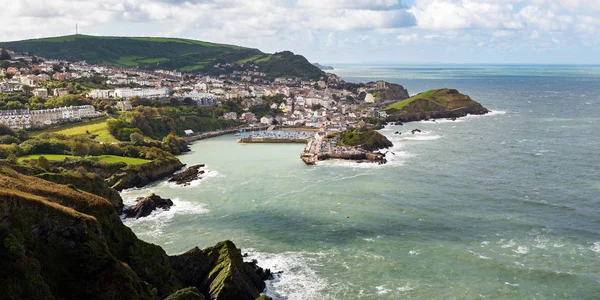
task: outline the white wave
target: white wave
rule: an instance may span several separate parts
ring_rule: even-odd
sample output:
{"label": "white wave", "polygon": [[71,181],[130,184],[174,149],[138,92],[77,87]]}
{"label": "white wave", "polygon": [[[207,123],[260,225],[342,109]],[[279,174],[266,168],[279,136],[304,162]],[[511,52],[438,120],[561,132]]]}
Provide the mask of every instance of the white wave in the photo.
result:
{"label": "white wave", "polygon": [[508,243],[501,246],[501,248],[510,248],[515,246],[515,242],[511,239]]}
{"label": "white wave", "polygon": [[513,252],[520,254],[527,254],[529,252],[529,248],[525,246],[518,246],[516,250],[513,250]]}
{"label": "white wave", "polygon": [[507,114],[507,111],[493,110],[495,111],[490,111],[489,113],[482,115],[475,115],[469,114],[466,116],[462,118],[464,119],[474,118],[487,117],[494,116],[503,115]]}
{"label": "white wave", "polygon": [[411,255],[416,255],[414,256],[419,255],[420,255],[420,250],[416,249],[418,250],[411,250],[408,252],[410,256]]}
{"label": "white wave", "polygon": [[492,258],[485,256],[473,251],[469,250],[467,251],[475,255],[479,258],[484,260],[488,260]]}
{"label": "white wave", "polygon": [[311,268],[311,264],[314,259],[310,256],[319,256],[319,253],[294,252],[288,252],[276,254],[256,252],[250,249],[246,260],[256,259],[261,267],[270,269],[274,275],[274,279],[266,281],[266,289],[265,294],[275,300],[300,300],[325,299],[329,298],[324,295],[324,291],[329,285],[325,279],[318,276],[315,271]]}
{"label": "white wave", "polygon": [[377,163],[367,162],[362,162],[360,163],[355,161],[338,159],[329,159],[331,160],[318,161],[316,164],[317,166],[330,167],[363,168],[366,169],[374,168],[378,168],[382,166]]}
{"label": "white wave", "polygon": [[386,288],[384,287],[386,286],[376,286],[377,294],[378,295],[384,295],[390,292],[390,290]]}
{"label": "white wave", "polygon": [[594,242],[592,246],[589,248],[593,251],[597,253],[600,253],[600,241],[598,242]]}
{"label": "white wave", "polygon": [[414,290],[414,288],[409,285],[411,284],[407,284],[407,285],[400,287],[397,288],[398,291],[402,292],[406,292]]}
{"label": "white wave", "polygon": [[420,135],[416,134],[414,135],[407,135],[401,138],[400,140],[409,141],[428,141],[437,140],[442,138],[442,136],[438,135]]}
{"label": "white wave", "polygon": [[505,282],[505,286],[506,285],[517,287],[520,285],[518,284],[516,284],[515,282],[515,284],[507,282]]}

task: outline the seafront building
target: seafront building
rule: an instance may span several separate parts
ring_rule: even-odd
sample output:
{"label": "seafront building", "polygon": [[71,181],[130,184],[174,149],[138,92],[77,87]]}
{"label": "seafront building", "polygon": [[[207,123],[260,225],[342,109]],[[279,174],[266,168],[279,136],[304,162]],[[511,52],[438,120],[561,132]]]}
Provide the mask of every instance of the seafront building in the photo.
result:
{"label": "seafront building", "polygon": [[89,105],[85,105],[83,106],[74,106],[57,108],[40,110],[25,110],[27,109],[18,110],[0,111],[0,124],[3,124],[13,129],[26,129],[34,127],[41,127],[68,121],[73,121],[101,116],[103,113],[96,112],[93,106]]}

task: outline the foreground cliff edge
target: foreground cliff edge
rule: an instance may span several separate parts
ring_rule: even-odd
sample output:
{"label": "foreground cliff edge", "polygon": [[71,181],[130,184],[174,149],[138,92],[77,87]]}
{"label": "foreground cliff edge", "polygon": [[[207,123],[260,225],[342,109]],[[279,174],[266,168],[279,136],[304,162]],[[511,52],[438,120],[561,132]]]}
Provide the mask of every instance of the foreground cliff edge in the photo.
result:
{"label": "foreground cliff edge", "polygon": [[454,118],[463,117],[469,114],[480,115],[489,113],[488,109],[484,107],[479,103],[473,100],[468,96],[461,93],[455,89],[449,89],[445,88],[443,89],[431,90],[392,104],[385,108],[388,115],[385,121],[392,122],[407,122],[425,120],[432,118]]}
{"label": "foreground cliff edge", "polygon": [[265,286],[264,280],[270,276],[270,272],[257,267],[255,263],[244,263],[239,249],[230,241],[221,242],[214,246],[203,250],[196,248],[180,255],[168,256],[161,247],[139,240],[131,230],[122,223],[118,213],[122,207],[122,199],[113,194],[110,201],[102,197],[78,189],[77,184],[63,185],[19,173],[5,162],[0,162],[0,291],[0,299],[212,299],[258,299]]}

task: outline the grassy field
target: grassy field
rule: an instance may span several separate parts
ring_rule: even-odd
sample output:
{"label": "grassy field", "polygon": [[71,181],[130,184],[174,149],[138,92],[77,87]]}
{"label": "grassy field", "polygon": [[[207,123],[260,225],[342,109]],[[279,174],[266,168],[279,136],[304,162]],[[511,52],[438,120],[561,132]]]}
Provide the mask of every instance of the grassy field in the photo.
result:
{"label": "grassy field", "polygon": [[[103,155],[99,156],[90,156],[86,157],[86,159],[98,162],[103,162],[114,163],[123,162],[129,165],[139,165],[144,164],[151,161],[149,160],[134,158],[117,156],[109,155]],[[76,159],[80,157],[70,155],[50,154],[38,154],[34,155],[30,155],[19,157],[18,159],[20,162],[26,160],[37,159],[42,156],[49,160],[54,161],[58,161],[63,160],[66,158],[71,158]]]}
{"label": "grassy field", "polygon": [[55,129],[50,129],[41,131],[34,134],[46,133],[44,132],[58,133],[68,135],[75,135],[86,134],[86,132],[97,135],[96,141],[101,142],[110,143],[114,142],[118,142],[118,140],[112,136],[108,130],[107,119],[103,119],[97,120],[90,122],[77,124],[69,126],[59,128]]}

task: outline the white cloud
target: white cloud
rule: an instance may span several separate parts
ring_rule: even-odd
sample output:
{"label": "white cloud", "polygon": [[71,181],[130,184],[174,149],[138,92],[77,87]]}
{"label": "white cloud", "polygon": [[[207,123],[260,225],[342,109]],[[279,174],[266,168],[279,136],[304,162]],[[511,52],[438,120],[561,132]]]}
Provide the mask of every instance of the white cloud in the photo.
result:
{"label": "white cloud", "polygon": [[[75,22],[79,24],[80,33],[89,34],[153,36],[175,36],[255,47],[265,51],[286,50],[321,56],[331,52],[335,58],[344,51],[371,57],[387,45],[402,43],[410,47],[422,47],[415,50],[415,56],[422,55],[424,43],[432,56],[438,51],[443,58],[449,48],[475,49],[479,45],[489,52],[512,47],[537,51],[573,45],[592,48],[600,44],[600,0],[414,0],[409,8],[403,0],[85,0],[0,0],[0,40],[12,40],[74,33]],[[560,42],[553,43],[553,38]]]}
{"label": "white cloud", "polygon": [[405,34],[399,35],[398,34],[397,39],[400,44],[406,44],[415,41],[419,38],[419,35],[415,33],[411,34]]}

